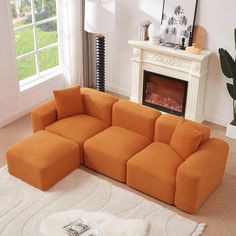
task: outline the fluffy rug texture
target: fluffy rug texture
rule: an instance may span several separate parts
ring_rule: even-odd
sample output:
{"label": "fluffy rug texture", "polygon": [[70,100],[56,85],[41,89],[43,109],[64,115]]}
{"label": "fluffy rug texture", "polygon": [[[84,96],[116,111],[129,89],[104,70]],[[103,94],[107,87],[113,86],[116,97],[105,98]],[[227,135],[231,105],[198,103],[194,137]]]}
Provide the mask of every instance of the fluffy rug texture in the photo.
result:
{"label": "fluffy rug texture", "polygon": [[149,223],[149,229],[148,236],[197,236],[201,234],[204,229],[204,224],[199,224],[162,207],[135,194],[126,190],[115,186],[109,182],[99,178],[81,169],[77,169],[45,193],[10,175],[7,170],[7,167],[3,167],[0,171],[0,236],[42,236],[39,229],[42,221],[51,214],[63,211],[82,209],[89,211],[100,211],[109,213],[117,216],[123,219],[142,219]]}
{"label": "fluffy rug texture", "polygon": [[85,224],[89,225],[91,229],[83,234],[92,235],[91,231],[94,231],[94,235],[109,236],[146,236],[148,232],[148,224],[145,220],[139,219],[123,219],[108,213],[102,212],[90,212],[83,210],[75,210],[73,211],[69,211],[57,213],[53,214],[45,219],[41,224],[40,229],[41,233],[45,236],[51,236],[55,235],[60,236],[67,236],[67,234],[62,228],[64,226],[76,221],[81,220]]}

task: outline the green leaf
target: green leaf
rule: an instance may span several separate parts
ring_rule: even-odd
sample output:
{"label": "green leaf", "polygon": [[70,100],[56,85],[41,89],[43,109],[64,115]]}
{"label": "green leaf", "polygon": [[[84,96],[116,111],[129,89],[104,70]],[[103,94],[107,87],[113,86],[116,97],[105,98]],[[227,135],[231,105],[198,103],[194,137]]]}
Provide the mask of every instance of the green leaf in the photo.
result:
{"label": "green leaf", "polygon": [[227,83],[227,88],[230,95],[232,99],[236,99],[236,94],[235,89],[236,87],[229,83]]}
{"label": "green leaf", "polygon": [[221,48],[219,50],[221,66],[223,72],[226,77],[231,78],[236,78],[236,64],[234,60],[231,56],[225,49]]}

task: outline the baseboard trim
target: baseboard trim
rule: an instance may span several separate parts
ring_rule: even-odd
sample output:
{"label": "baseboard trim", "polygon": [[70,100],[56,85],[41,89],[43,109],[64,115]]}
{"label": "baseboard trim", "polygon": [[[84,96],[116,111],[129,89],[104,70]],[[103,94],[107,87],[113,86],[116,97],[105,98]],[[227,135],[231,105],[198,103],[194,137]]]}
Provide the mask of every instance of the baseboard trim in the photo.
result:
{"label": "baseboard trim", "polygon": [[205,120],[212,123],[222,126],[226,127],[229,122],[229,120],[225,118],[218,118],[213,115],[207,114],[205,114]]}
{"label": "baseboard trim", "polygon": [[130,93],[127,91],[123,90],[119,88],[113,87],[115,86],[107,85],[106,83],[105,88],[106,86],[106,90],[110,91],[114,93],[115,93],[128,97],[130,97]]}
{"label": "baseboard trim", "polygon": [[0,128],[1,128],[7,125],[24,116],[30,113],[32,109],[50,98],[50,96],[47,98],[42,100],[35,104],[31,105],[25,109],[15,113],[7,118],[1,121],[0,124]]}
{"label": "baseboard trim", "polygon": [[1,128],[11,123],[29,113],[30,113],[31,110],[34,106],[31,107],[26,109],[20,112],[18,112],[13,115],[12,115],[9,117],[0,122],[0,128]]}

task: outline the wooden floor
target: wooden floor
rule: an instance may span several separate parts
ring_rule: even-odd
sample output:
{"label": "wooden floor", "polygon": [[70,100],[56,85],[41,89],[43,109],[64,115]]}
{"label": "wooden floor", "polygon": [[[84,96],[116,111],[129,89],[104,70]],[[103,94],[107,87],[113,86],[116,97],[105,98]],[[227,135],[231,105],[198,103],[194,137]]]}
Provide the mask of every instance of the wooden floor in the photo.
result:
{"label": "wooden floor", "polygon": [[[196,215],[190,215],[182,212],[174,207],[161,202],[136,191],[122,184],[101,175],[88,170],[89,171],[115,184],[116,185],[134,192],[167,208],[174,211],[179,214],[192,219],[200,223],[203,222],[207,224],[207,227],[203,235],[218,236],[236,236],[236,140],[230,140],[225,137],[225,128],[215,125],[207,123],[211,128],[213,137],[219,137],[225,140],[229,143],[230,147],[230,151],[225,174],[222,184],[218,187],[201,208]],[[5,150],[12,144],[18,141],[31,134],[31,125],[30,116],[26,115],[20,119],[0,129],[0,167],[6,164],[5,155]]]}

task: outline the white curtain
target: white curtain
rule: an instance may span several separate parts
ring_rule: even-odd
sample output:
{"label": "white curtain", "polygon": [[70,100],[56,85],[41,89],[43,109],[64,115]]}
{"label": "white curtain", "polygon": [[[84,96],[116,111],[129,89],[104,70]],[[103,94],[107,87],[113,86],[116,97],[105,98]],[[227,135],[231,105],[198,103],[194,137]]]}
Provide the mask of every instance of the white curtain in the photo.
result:
{"label": "white curtain", "polygon": [[61,45],[61,57],[64,69],[65,80],[66,86],[73,86],[79,84],[83,87],[83,80],[84,82],[83,75],[83,42],[84,38],[83,31],[83,0],[59,0],[58,8],[59,16],[60,17],[59,22],[59,30],[62,34]]}

